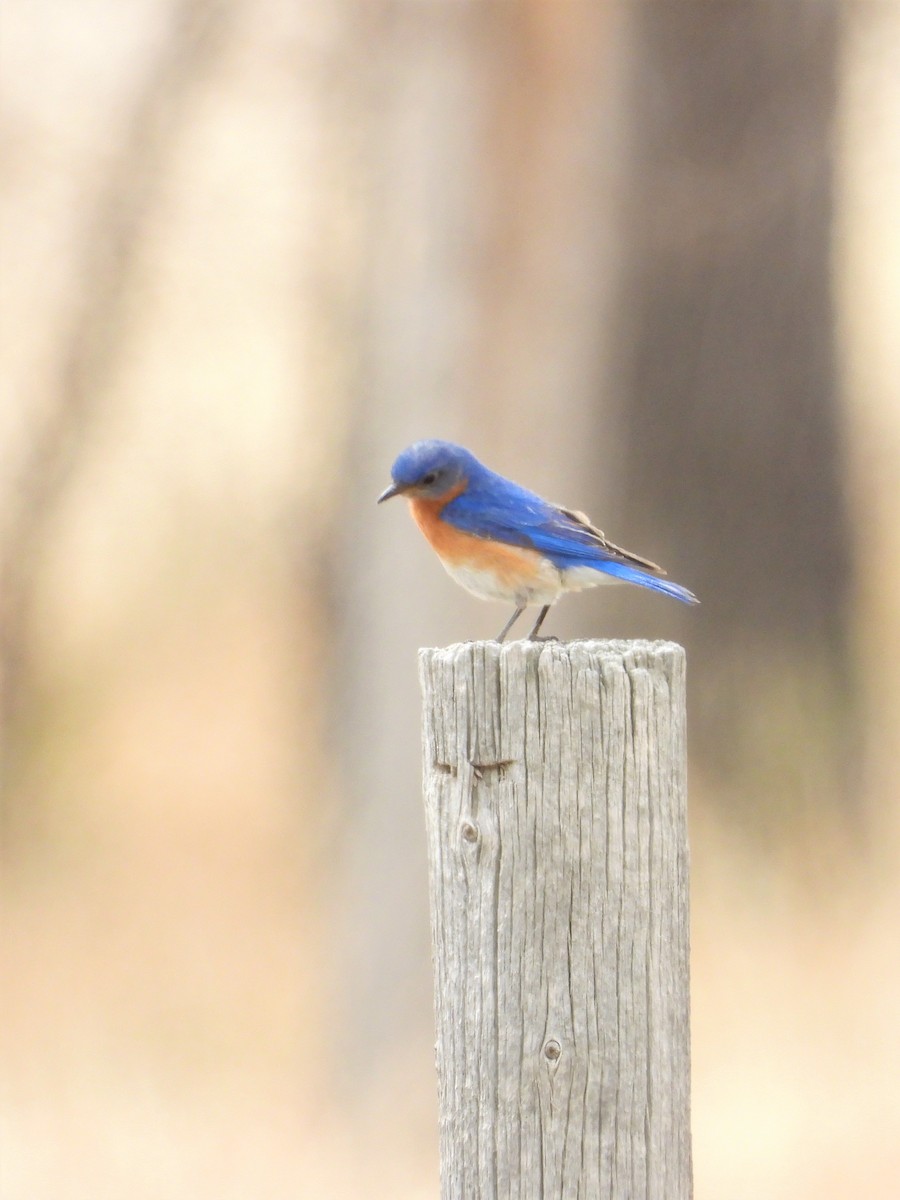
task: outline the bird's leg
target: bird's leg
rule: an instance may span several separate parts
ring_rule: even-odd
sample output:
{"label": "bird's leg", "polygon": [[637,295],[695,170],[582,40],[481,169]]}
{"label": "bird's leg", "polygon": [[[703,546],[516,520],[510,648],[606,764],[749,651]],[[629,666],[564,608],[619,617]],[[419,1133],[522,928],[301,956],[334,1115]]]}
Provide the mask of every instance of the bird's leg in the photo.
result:
{"label": "bird's leg", "polygon": [[545,640],[558,640],[555,638],[548,638],[542,639],[538,638],[538,632],[550,609],[551,605],[546,605],[541,610],[533,628],[528,636],[528,640],[532,641]]}
{"label": "bird's leg", "polygon": [[525,610],[525,605],[517,607],[513,614],[495,640],[499,643],[502,643],[507,634],[513,625]]}

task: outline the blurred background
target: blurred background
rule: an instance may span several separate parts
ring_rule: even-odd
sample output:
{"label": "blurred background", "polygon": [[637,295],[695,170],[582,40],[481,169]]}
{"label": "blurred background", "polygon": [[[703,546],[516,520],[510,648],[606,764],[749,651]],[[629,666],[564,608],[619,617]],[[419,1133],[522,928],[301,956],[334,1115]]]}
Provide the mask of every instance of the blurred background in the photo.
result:
{"label": "blurred background", "polygon": [[895,0],[321,0],[8,0],[2,27],[3,396],[0,402],[0,578],[3,762],[2,1193],[5,1199],[426,1198],[437,1195],[437,1119],[415,650],[495,633],[508,614],[462,593],[446,577],[399,504],[374,508],[397,451],[418,437],[447,436],[539,492],[589,512],[613,539],[663,563],[704,602],[693,611],[631,588],[583,594],[555,610],[547,630],[563,637],[672,637],[688,647],[693,876],[694,1147],[697,1200],[886,1198],[900,1177],[900,818],[900,9]]}

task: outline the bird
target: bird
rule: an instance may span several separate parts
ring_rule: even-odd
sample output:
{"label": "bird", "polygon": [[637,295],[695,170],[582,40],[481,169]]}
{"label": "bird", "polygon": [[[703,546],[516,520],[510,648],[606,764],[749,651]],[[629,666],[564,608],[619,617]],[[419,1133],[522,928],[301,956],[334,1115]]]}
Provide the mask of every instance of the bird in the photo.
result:
{"label": "bird", "polygon": [[666,571],[651,561],[612,543],[582,512],[556,505],[486,467],[468,449],[447,441],[432,439],[415,442],[400,453],[391,467],[391,484],[378,496],[377,504],[401,494],[408,500],[412,516],[451,577],[475,596],[515,604],[515,611],[494,640],[501,643],[528,606],[541,605],[539,615],[527,639],[536,640],[550,607],[566,592],[582,590],[602,583],[622,581],[638,585],[689,604],[700,603],[689,589],[663,578]]}

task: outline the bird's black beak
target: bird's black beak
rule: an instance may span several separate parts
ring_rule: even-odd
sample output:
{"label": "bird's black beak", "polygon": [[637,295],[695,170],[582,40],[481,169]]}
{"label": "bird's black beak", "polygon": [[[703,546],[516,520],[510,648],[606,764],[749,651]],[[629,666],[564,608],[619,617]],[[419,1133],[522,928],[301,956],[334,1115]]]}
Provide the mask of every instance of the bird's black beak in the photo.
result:
{"label": "bird's black beak", "polygon": [[401,485],[393,483],[384,490],[378,498],[377,503],[381,503],[401,493],[406,489]]}

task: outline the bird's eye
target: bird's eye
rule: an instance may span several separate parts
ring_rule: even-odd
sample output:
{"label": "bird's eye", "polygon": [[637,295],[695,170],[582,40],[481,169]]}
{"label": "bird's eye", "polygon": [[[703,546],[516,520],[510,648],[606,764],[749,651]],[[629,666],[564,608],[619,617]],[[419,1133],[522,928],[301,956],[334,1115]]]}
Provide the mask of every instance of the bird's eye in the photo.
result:
{"label": "bird's eye", "polygon": [[433,484],[436,480],[437,476],[436,472],[430,472],[423,476],[422,481],[423,486],[429,486]]}

